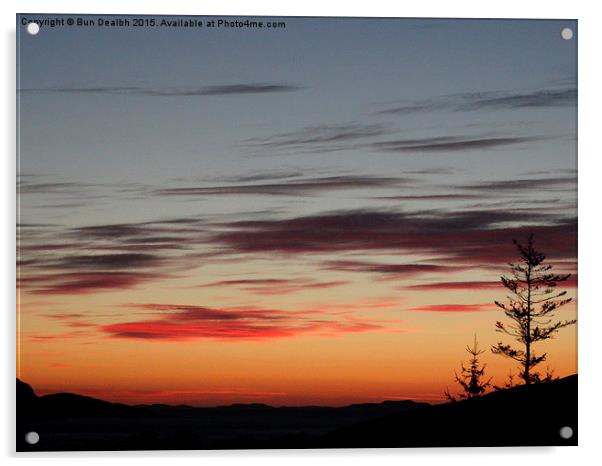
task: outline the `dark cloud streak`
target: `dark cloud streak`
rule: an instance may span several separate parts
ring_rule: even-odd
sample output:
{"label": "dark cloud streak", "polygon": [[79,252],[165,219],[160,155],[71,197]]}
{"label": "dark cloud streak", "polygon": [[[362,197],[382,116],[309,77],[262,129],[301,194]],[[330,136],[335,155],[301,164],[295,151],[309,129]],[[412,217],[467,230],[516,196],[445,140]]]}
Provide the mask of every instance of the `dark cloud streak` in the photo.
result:
{"label": "dark cloud streak", "polygon": [[162,189],[155,191],[156,194],[166,196],[203,196],[226,195],[255,195],[288,196],[307,195],[323,191],[352,189],[393,187],[403,183],[413,182],[413,179],[407,178],[377,177],[365,176],[334,176],[302,180],[296,180],[284,183],[247,184],[243,185],[230,185],[203,187],[194,186]]}
{"label": "dark cloud streak", "polygon": [[375,273],[394,276],[396,278],[406,278],[428,273],[447,272],[458,270],[458,268],[434,264],[391,264],[355,261],[337,260],[339,261],[329,261],[324,263],[323,267],[327,270],[350,272]]}
{"label": "dark cloud streak", "polygon": [[405,103],[374,112],[381,115],[404,115],[418,113],[442,111],[461,112],[468,112],[482,110],[500,110],[534,108],[546,108],[570,106],[576,105],[577,99],[577,88],[547,89],[523,92],[519,91],[510,92],[493,92],[471,93],[443,96],[437,98]]}
{"label": "dark cloud streak", "polygon": [[345,124],[325,124],[306,127],[295,131],[277,134],[268,137],[248,139],[243,143],[248,147],[256,149],[280,150],[290,150],[314,153],[319,152],[329,152],[343,150],[356,147],[366,140],[390,133],[387,125],[375,124],[343,123]]}
{"label": "dark cloud streak", "polygon": [[496,180],[458,186],[458,188],[466,190],[476,190],[474,191],[488,190],[500,192],[501,191],[512,191],[537,190],[553,188],[568,187],[576,190],[577,184],[577,180],[576,176],[567,176],[565,177],[537,178],[523,178],[508,180]]}
{"label": "dark cloud streak", "polygon": [[576,221],[572,218],[565,218],[557,214],[519,210],[483,210],[448,212],[444,211],[426,211],[422,213],[413,213],[361,210],[291,218],[283,220],[262,220],[230,223],[225,225],[230,231],[215,234],[211,241],[217,245],[222,244],[224,254],[241,253],[277,253],[289,255],[370,251],[394,251],[427,254],[440,256],[435,263],[446,261],[451,264],[488,263],[494,265],[512,259],[515,254],[511,243],[512,239],[524,239],[531,232],[547,245],[549,254],[557,258],[572,257],[576,254]]}
{"label": "dark cloud streak", "polygon": [[438,137],[418,139],[405,139],[377,142],[372,143],[370,146],[374,149],[387,152],[447,152],[489,149],[529,142],[539,139],[532,137],[479,137],[475,138],[467,137],[445,136],[447,137]]}
{"label": "dark cloud streak", "polygon": [[305,279],[235,279],[231,280],[225,280],[213,282],[201,286],[204,287],[237,287],[249,292],[260,295],[283,295],[303,291],[324,289],[336,287],[348,284],[348,281],[317,281]]}
{"label": "dark cloud streak", "polygon": [[184,97],[207,96],[219,96],[292,92],[303,88],[296,85],[280,83],[249,83],[247,84],[240,84],[218,85],[183,88],[150,88],[130,86],[108,86],[86,87],[56,87],[24,89],[20,92],[35,93],[61,93],[84,94],[127,95],[149,96],[156,97]]}

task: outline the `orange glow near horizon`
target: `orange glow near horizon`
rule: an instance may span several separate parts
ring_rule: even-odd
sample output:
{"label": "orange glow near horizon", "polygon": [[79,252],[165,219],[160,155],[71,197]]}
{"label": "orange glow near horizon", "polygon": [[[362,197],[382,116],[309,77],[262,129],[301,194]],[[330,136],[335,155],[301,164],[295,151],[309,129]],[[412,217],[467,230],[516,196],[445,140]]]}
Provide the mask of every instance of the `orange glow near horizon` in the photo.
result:
{"label": "orange glow near horizon", "polygon": [[[501,339],[494,329],[494,322],[505,317],[490,302],[505,295],[503,288],[486,286],[467,292],[457,282],[482,281],[481,273],[462,272],[459,277],[434,279],[428,283],[453,283],[448,290],[425,290],[424,280],[391,280],[355,279],[349,284],[279,293],[257,293],[257,280],[250,289],[229,284],[207,287],[162,285],[116,292],[53,296],[42,296],[20,291],[19,378],[32,385],[38,394],[68,391],[117,402],[183,404],[206,406],[256,402],[274,405],[340,405],[396,399],[441,402],[445,388],[456,391],[453,373],[467,357],[464,349],[476,333],[481,347],[486,349]],[[536,345],[536,350],[548,352],[548,364],[559,377],[577,372],[575,328],[568,328],[553,340]],[[508,372],[518,373],[512,362],[488,352],[481,357],[494,384],[503,384]],[[175,327],[176,337],[148,338],[110,333],[120,324],[119,330],[131,332]],[[197,318],[200,311],[208,332],[208,337],[186,337],[187,318],[194,322],[193,333],[199,331]],[[251,327],[229,319],[233,312],[254,316]],[[573,304],[558,311],[558,317],[571,318],[577,313]],[[345,275],[312,278],[317,281],[342,281],[350,278]],[[209,314],[228,311],[228,317]],[[213,306],[191,304],[212,302]],[[189,283],[203,280],[189,277]]]}

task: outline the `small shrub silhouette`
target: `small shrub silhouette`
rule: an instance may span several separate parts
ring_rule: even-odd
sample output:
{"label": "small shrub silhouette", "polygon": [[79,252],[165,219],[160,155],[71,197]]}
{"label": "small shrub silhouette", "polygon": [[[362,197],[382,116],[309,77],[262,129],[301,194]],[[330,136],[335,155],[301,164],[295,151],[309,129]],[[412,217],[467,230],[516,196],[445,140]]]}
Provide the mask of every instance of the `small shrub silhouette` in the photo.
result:
{"label": "small shrub silhouette", "polygon": [[[469,399],[482,395],[491,384],[491,377],[488,381],[483,381],[485,373],[486,364],[481,365],[478,357],[486,351],[484,350],[479,350],[477,338],[475,334],[473,346],[466,346],[466,350],[470,356],[468,366],[461,364],[461,372],[459,374],[454,371],[456,383],[462,388],[462,392],[458,396],[463,399]],[[456,401],[455,397],[446,389],[444,394],[449,401]]]}

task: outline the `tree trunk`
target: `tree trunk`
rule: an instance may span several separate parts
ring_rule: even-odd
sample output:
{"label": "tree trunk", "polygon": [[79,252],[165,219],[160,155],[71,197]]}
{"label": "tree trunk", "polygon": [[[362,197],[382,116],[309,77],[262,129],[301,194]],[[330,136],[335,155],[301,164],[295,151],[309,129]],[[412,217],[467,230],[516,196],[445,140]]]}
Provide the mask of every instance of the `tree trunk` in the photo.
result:
{"label": "tree trunk", "polygon": [[525,342],[526,348],[525,353],[525,357],[524,374],[525,384],[528,385],[531,383],[530,374],[530,353],[531,337],[530,333],[531,311],[531,264],[529,264],[527,274],[526,276],[527,280],[527,318],[526,335]]}

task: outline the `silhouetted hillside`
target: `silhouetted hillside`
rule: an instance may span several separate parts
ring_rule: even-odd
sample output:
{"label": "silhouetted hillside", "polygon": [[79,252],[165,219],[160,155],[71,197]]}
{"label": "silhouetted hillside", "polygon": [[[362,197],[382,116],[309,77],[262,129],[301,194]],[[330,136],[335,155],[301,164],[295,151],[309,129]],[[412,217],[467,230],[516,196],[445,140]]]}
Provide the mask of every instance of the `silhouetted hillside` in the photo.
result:
{"label": "silhouetted hillside", "polygon": [[[378,403],[357,404],[339,408],[314,406],[302,407],[274,407],[260,403],[244,404],[240,403],[213,408],[200,408],[183,405],[173,406],[161,404],[131,406],[108,402],[81,395],[62,393],[37,397],[29,385],[17,380],[18,449],[22,451],[59,450],[182,449],[229,448],[269,448],[271,444],[292,441],[298,446],[337,428],[380,417],[419,408],[428,405],[407,400]],[[28,445],[22,440],[28,431],[37,431],[40,435],[40,442],[36,445]]]}
{"label": "silhouetted hillside", "polygon": [[[488,394],[474,399],[431,406],[401,414],[394,414],[356,425],[342,428],[323,437],[313,446],[320,447],[387,447],[478,446],[532,446],[555,445],[577,445],[577,374],[552,382],[518,387]],[[558,433],[563,426],[570,426],[575,433],[571,439],[562,439]]]}
{"label": "silhouetted hillside", "polygon": [[[188,406],[148,405],[130,406],[67,393],[37,396],[29,385],[17,380],[17,447],[18,451],[79,450],[290,448],[473,446],[577,445],[577,375],[553,382],[495,392],[476,399],[437,405],[408,401],[386,401],[382,403],[357,404],[339,408],[313,406],[277,408],[262,404],[238,404],[213,408],[197,408]],[[40,433],[40,442],[34,446],[24,443],[25,432],[34,431]],[[569,426],[576,432],[572,439],[564,440],[558,435],[562,426]]]}
{"label": "silhouetted hillside", "polygon": [[29,385],[17,379],[17,406],[22,410],[21,414],[40,418],[53,416],[62,417],[89,417],[93,416],[110,417],[114,417],[131,416],[136,417],[149,416],[150,414],[144,408],[129,406],[124,404],[108,402],[94,398],[70,393],[62,393],[50,394],[38,397]]}

